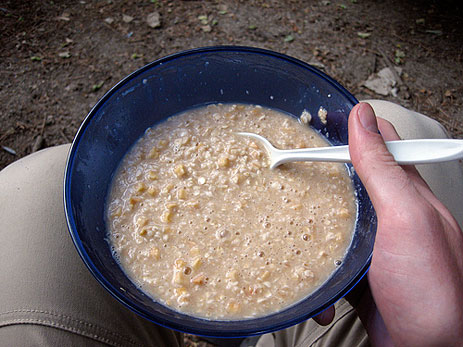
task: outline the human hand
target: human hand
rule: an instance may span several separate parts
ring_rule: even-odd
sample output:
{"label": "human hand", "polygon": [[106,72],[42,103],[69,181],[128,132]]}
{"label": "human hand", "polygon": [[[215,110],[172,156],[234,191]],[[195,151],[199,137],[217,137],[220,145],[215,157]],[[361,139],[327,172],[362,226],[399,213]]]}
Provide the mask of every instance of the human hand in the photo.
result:
{"label": "human hand", "polygon": [[378,225],[371,266],[368,275],[369,290],[365,291],[361,302],[357,308],[360,317],[373,343],[382,345],[391,344],[410,346],[423,346],[436,345],[449,346],[461,344],[463,340],[463,258],[461,254],[463,250],[463,235],[456,221],[445,207],[434,195],[414,167],[408,166],[401,167],[395,161],[384,145],[384,140],[395,140],[400,139],[391,124],[381,119],[377,120],[371,107],[367,104],[362,103],[354,106],[349,118],[349,139],[350,153],[355,170],[364,184],[377,213]]}
{"label": "human hand", "polygon": [[[399,137],[390,123],[374,116],[374,112],[367,103],[354,106],[349,119],[349,138],[350,152],[353,164],[368,192],[378,216],[378,227],[371,266],[366,281],[362,281],[347,297],[356,309],[374,345],[432,346],[437,345],[448,346],[459,345],[463,339],[463,259],[460,255],[463,250],[463,235],[457,223],[446,208],[433,194],[414,167],[397,165],[384,144],[384,140],[398,140]],[[321,324],[329,324],[334,314],[334,309],[330,308],[314,319]]]}

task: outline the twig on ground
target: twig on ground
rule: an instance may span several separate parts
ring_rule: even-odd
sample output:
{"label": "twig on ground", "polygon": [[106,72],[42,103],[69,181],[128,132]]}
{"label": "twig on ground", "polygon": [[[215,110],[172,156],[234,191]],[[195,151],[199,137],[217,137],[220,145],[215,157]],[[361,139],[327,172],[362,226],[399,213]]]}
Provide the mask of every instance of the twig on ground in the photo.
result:
{"label": "twig on ground", "polygon": [[16,71],[0,70],[0,73],[3,74],[9,74],[13,75],[19,73]]}
{"label": "twig on ground", "polygon": [[17,154],[17,152],[13,149],[9,147],[5,146],[2,145],[1,148],[6,152],[12,155],[16,156]]}
{"label": "twig on ground", "polygon": [[66,142],[66,143],[70,143],[71,141],[66,135],[64,132],[63,128],[60,129],[60,134],[62,137]]}
{"label": "twig on ground", "polygon": [[31,152],[32,153],[36,152],[42,148],[43,142],[43,136],[39,134],[36,138],[32,147]]}
{"label": "twig on ground", "polygon": [[31,152],[33,153],[41,149],[44,141],[44,135],[43,137],[45,127],[46,125],[46,121],[47,115],[45,114],[43,118],[43,122],[42,122],[39,135],[36,138],[32,147],[32,148]]}
{"label": "twig on ground", "polygon": [[1,142],[11,135],[13,135],[15,133],[15,129],[13,128],[9,128],[4,134],[0,136],[0,142]]}

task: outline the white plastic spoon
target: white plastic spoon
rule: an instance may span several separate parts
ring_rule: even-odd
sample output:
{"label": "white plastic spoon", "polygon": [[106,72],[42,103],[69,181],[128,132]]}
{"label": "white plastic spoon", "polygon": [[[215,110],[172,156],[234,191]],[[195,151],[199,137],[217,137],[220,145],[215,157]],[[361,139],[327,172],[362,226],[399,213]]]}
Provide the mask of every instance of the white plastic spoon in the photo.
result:
{"label": "white plastic spoon", "polygon": [[[386,145],[389,151],[393,156],[397,163],[404,165],[408,165],[443,162],[448,161],[463,159],[463,140],[447,139],[417,139],[413,140],[387,141]],[[298,161],[314,161],[351,163],[348,145],[313,148],[308,148],[288,150],[281,150],[276,148],[265,138],[257,134],[244,132],[239,132],[238,135],[250,137],[261,143],[267,151],[271,161],[270,166],[271,169],[275,168],[284,163]]]}

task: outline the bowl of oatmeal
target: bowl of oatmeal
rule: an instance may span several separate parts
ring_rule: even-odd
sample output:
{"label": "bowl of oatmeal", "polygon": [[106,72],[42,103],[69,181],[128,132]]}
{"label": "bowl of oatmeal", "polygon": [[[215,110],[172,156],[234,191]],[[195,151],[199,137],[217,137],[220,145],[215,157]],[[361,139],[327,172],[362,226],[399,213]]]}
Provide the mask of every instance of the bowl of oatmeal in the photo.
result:
{"label": "bowl of oatmeal", "polygon": [[179,53],[158,60],[136,71],[117,84],[96,104],[82,124],[71,147],[65,174],[65,209],[69,229],[79,254],[93,275],[116,299],[141,316],[169,328],[200,335],[227,337],[251,336],[285,328],[316,315],[345,295],[366,273],[371,257],[376,227],[375,213],[360,180],[349,165],[330,163],[290,163],[273,170],[269,169],[265,150],[251,139],[238,136],[237,132],[246,131],[263,135],[281,149],[347,144],[347,117],[356,100],[338,83],[314,68],[296,59],[274,52],[248,47],[209,47]]}

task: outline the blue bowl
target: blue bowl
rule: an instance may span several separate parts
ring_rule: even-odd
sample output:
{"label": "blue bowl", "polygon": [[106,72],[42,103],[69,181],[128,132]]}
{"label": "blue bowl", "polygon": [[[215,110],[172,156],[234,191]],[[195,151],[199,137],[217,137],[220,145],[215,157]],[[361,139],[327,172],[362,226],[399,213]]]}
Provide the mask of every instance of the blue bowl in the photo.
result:
{"label": "blue bowl", "polygon": [[[166,57],[149,64],[126,77],[102,97],[83,122],[73,142],[68,158],[65,176],[65,210],[69,230],[79,254],[93,275],[116,299],[141,316],[165,327],[198,335],[221,337],[238,337],[256,335],[278,330],[294,325],[321,312],[346,294],[367,272],[371,258],[376,228],[376,216],[366,192],[357,175],[351,175],[358,201],[358,210],[353,240],[342,264],[330,278],[310,296],[287,308],[260,318],[230,321],[217,321],[198,318],[175,311],[153,300],[128,279],[113,257],[107,239],[105,220],[105,202],[112,178],[122,158],[148,127],[184,110],[211,103],[241,103],[256,104],[280,110],[296,116],[307,110],[315,117],[311,124],[334,145],[347,144],[347,116],[357,100],[335,81],[323,73],[303,62],[287,56],[266,50],[244,47],[210,47],[191,50]],[[326,126],[316,116],[321,104],[328,112]]]}

